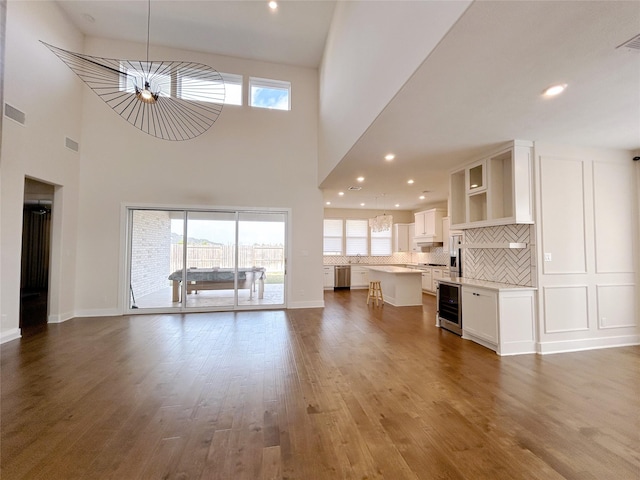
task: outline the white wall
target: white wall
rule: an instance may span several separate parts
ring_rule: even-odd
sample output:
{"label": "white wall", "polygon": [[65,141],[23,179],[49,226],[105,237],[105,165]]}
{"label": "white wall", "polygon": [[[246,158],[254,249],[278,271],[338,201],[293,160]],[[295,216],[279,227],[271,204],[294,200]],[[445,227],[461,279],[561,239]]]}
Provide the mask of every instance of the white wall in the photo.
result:
{"label": "white wall", "polygon": [[319,181],[324,180],[430,53],[471,3],[470,1],[439,2],[395,2],[349,1],[337,3],[327,41],[320,73],[320,118]]}
{"label": "white wall", "polygon": [[82,51],[82,36],[69,24],[54,2],[14,2],[7,3],[6,51],[4,77],[4,101],[26,114],[26,122],[24,126],[5,117],[2,134],[1,187],[0,195],[2,207],[1,230],[0,291],[1,303],[0,342],[19,336],[20,267],[21,255],[22,211],[25,175],[56,186],[54,202],[50,274],[49,321],[57,321],[72,316],[74,301],[76,233],[79,155],[65,147],[65,135],[77,141],[80,135],[81,92],[82,82],[67,68],[60,68],[61,61],[37,40],[41,40]]}
{"label": "white wall", "polygon": [[[537,198],[537,223],[539,274],[539,337],[541,353],[546,353],[640,343],[640,319],[637,282],[639,251],[638,230],[639,226],[638,183],[630,153],[626,151],[569,148],[535,143],[535,155]],[[544,261],[546,253],[551,255],[551,260]]]}
{"label": "white wall", "polygon": [[[120,244],[121,204],[170,206],[285,208],[292,209],[292,258],[288,259],[290,289],[287,303],[290,308],[323,305],[322,269],[322,194],[317,188],[317,70],[278,65],[151,46],[150,59],[188,60],[209,65],[222,72],[255,76],[292,81],[292,110],[288,112],[226,105],[213,128],[193,140],[181,142],[162,141],[139,131],[117,115],[92,92],[84,87],[83,126],[83,146],[80,170],[80,199],[78,239],[78,264],[76,282],[76,312],[83,315],[116,314],[120,312],[123,288],[119,262],[123,255]],[[135,58],[144,52],[145,46],[92,38],[86,40],[86,54],[112,58]]]}

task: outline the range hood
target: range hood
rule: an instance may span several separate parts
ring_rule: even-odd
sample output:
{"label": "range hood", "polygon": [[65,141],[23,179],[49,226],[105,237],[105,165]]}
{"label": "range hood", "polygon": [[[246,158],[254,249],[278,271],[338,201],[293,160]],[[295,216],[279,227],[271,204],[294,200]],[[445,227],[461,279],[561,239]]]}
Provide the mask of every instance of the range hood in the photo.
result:
{"label": "range hood", "polygon": [[429,249],[433,247],[440,247],[444,246],[442,241],[438,242],[439,241],[422,240],[424,241],[420,241],[416,242],[417,246],[421,248],[424,252],[424,249]]}

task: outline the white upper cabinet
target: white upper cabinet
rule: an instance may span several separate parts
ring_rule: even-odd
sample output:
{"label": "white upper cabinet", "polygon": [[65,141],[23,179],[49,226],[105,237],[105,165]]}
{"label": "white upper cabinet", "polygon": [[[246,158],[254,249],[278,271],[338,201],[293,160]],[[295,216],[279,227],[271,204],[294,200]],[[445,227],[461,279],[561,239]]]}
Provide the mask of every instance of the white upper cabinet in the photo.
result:
{"label": "white upper cabinet", "polygon": [[410,225],[409,223],[409,243],[410,251],[413,252],[421,252],[421,248],[417,245],[415,238],[415,223],[411,223]]}
{"label": "white upper cabinet", "polygon": [[411,252],[411,241],[409,235],[409,224],[402,224],[398,223],[393,225],[393,246],[394,244],[393,252]]}
{"label": "white upper cabinet", "polygon": [[533,200],[533,142],[515,140],[496,152],[451,173],[450,178],[450,218],[451,228],[462,229],[507,224],[534,223]]}
{"label": "white upper cabinet", "polygon": [[423,241],[442,242],[442,222],[445,212],[443,209],[431,209],[429,210],[415,213],[415,225],[414,238],[418,241]]}

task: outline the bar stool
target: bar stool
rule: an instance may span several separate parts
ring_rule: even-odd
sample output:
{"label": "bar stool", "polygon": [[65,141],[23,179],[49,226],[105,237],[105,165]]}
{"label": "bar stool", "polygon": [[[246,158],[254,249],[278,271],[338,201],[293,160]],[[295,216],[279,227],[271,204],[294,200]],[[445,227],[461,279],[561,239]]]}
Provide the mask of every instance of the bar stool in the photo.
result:
{"label": "bar stool", "polygon": [[369,289],[367,299],[367,305],[369,304],[369,300],[371,299],[375,300],[376,306],[378,306],[378,301],[382,302],[382,306],[384,303],[381,286],[381,281],[369,281]]}

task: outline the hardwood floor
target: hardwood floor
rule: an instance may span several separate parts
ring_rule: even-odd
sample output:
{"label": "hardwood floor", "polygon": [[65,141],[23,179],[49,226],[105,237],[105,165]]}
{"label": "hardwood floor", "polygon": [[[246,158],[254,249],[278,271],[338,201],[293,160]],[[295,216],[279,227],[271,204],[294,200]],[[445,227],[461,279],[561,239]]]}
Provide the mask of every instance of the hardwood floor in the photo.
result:
{"label": "hardwood floor", "polygon": [[640,348],[632,347],[543,356],[500,357],[482,347],[434,326],[434,298],[425,294],[425,307],[366,307],[366,290],[326,292],[326,309],[74,319],[1,346],[1,479],[307,479],[640,479],[639,413],[640,409]]}

